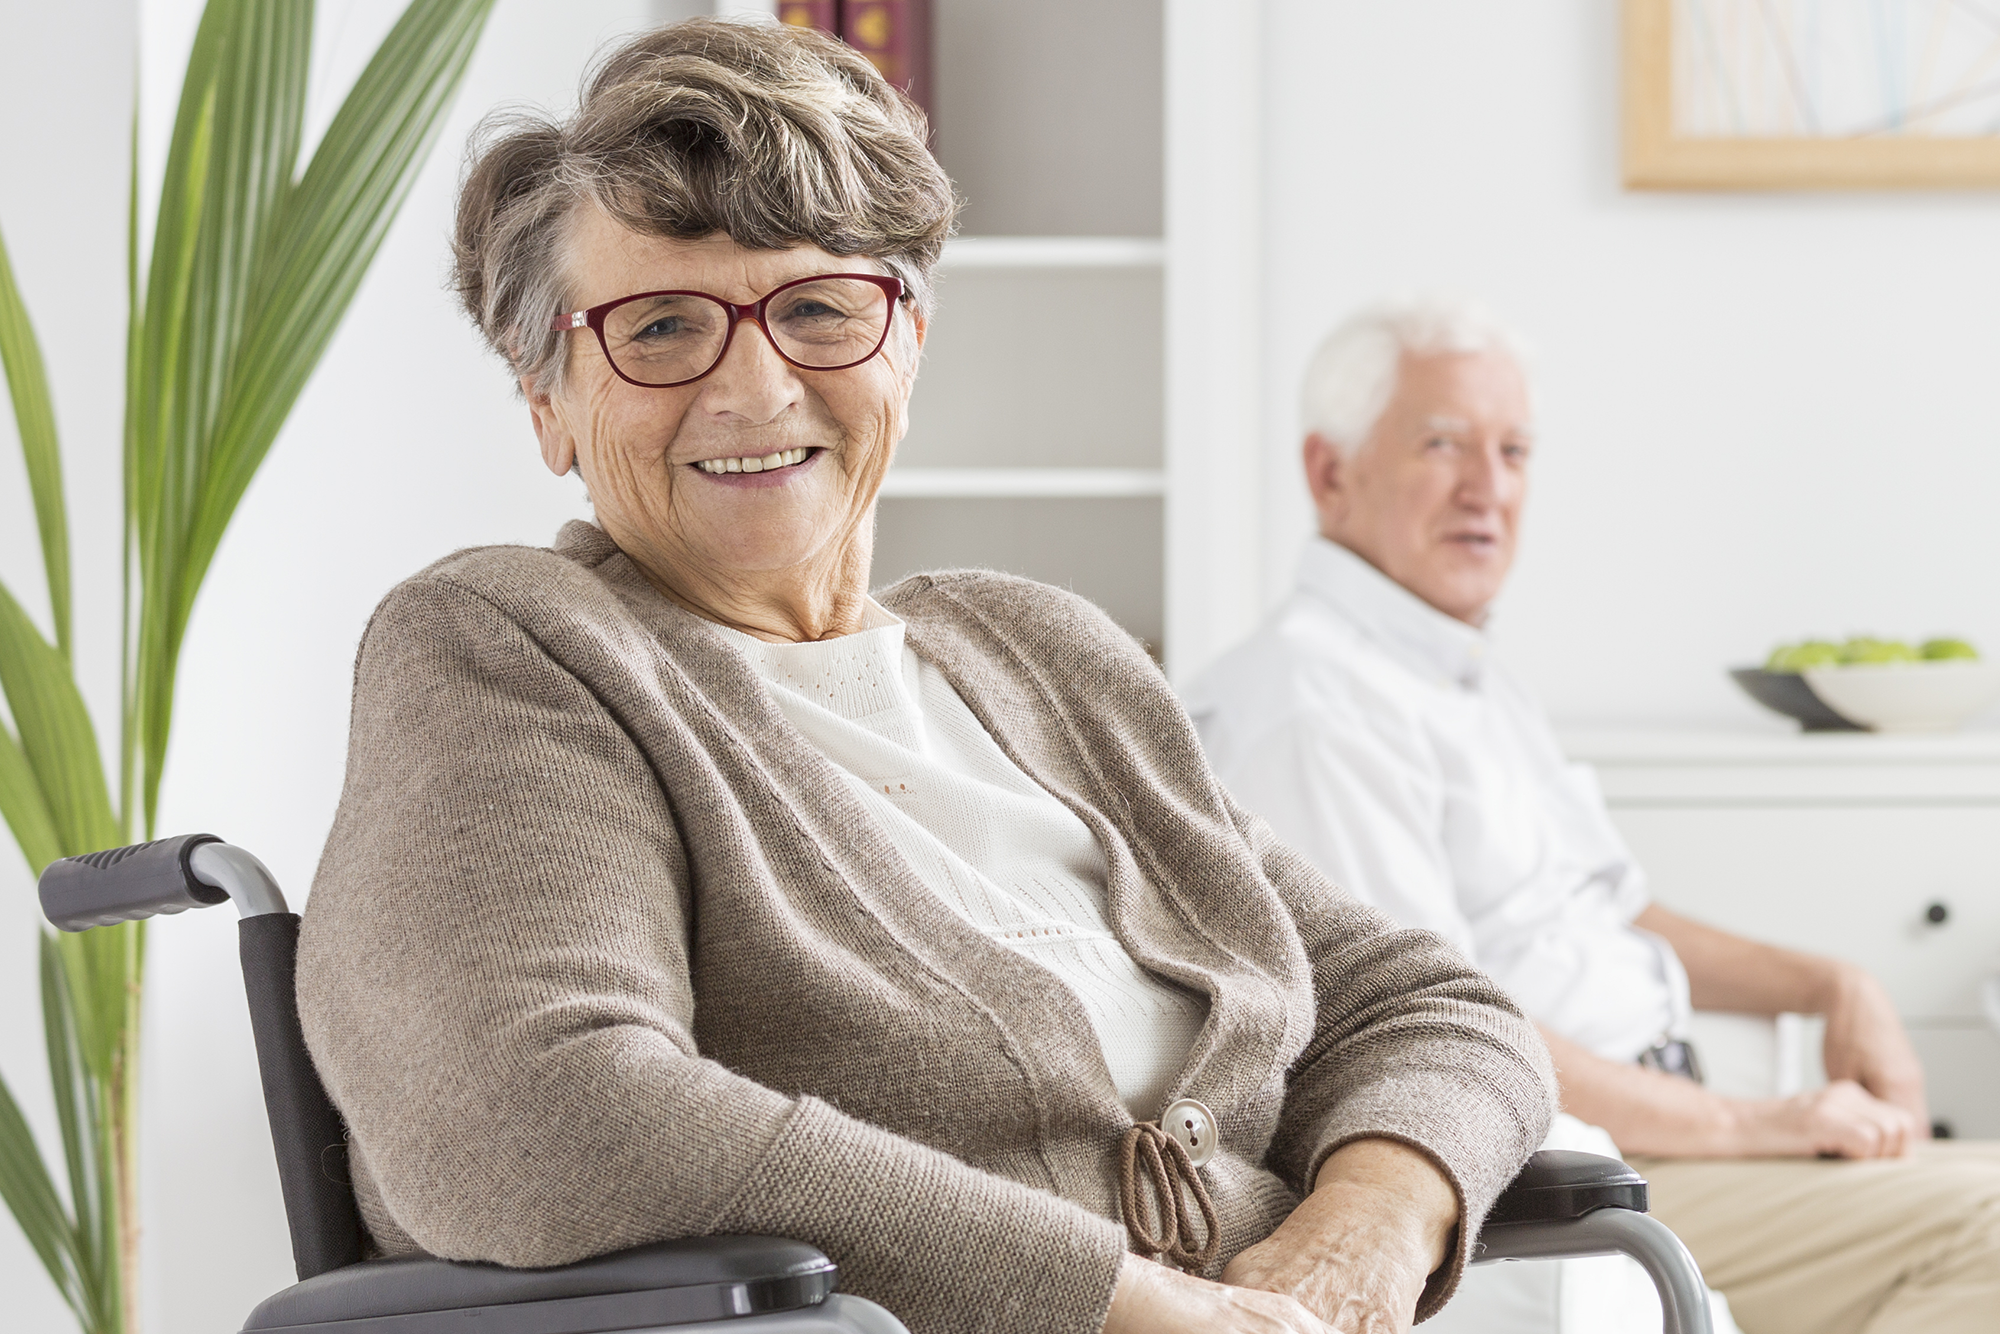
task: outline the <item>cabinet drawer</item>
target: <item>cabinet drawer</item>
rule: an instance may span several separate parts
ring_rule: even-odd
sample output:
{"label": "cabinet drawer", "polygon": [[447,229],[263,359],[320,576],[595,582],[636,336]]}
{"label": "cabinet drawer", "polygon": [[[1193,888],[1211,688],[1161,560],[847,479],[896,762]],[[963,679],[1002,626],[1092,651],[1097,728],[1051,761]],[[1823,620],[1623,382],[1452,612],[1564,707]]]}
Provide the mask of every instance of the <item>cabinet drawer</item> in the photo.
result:
{"label": "cabinet drawer", "polygon": [[[1614,818],[1649,877],[1653,895],[1662,905],[1745,936],[1858,962],[1882,980],[1905,1016],[1970,1019],[1979,1016],[1978,979],[2000,965],[2000,811],[1992,808],[1730,808],[1614,807]],[[1926,911],[1932,904],[1943,904],[1949,916],[1941,925],[1927,921]]]}
{"label": "cabinet drawer", "polygon": [[1947,1124],[1956,1138],[2000,1140],[2000,1037],[1982,1024],[1918,1025],[1911,1026],[1910,1039],[1925,1069],[1930,1108],[1933,1118]]}

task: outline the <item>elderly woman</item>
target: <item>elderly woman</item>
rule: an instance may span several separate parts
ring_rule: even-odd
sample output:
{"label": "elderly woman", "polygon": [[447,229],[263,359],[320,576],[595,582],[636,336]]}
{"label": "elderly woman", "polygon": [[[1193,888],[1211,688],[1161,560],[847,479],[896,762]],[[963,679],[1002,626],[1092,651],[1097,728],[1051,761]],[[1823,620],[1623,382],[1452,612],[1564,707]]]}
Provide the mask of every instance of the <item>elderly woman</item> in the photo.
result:
{"label": "elderly woman", "polygon": [[517,374],[549,469],[582,475],[597,523],[567,525],[552,549],[488,548],[451,556],[391,592],[358,654],[347,784],[305,919],[298,991],[311,1050],[352,1132],[355,1185],[378,1249],[540,1267],[678,1234],[766,1232],[813,1242],[915,1331],[1398,1331],[1448,1298],[1486,1207],[1545,1133],[1552,1087],[1543,1047],[1505,996],[1434,935],[1396,929],[1325,882],[1216,787],[1182,708],[1144,651],[1094,607],[1058,590],[979,571],[917,576],[869,597],[872,507],[901,436],[954,199],[915,108],[837,41],[799,30],[698,20],[637,38],[607,59],[569,122],[515,125],[482,148],[464,184],[455,246],[466,307]]}

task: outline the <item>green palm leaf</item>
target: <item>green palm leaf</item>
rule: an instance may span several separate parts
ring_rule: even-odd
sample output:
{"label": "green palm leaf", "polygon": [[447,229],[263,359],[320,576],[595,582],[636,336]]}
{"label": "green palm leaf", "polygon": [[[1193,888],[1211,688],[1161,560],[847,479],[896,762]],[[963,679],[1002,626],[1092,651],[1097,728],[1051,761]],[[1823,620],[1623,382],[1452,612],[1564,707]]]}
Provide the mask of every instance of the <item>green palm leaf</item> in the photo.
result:
{"label": "green palm leaf", "polygon": [[4,239],[0,237],[0,364],[7,378],[32,495],[58,648],[66,658],[70,654],[71,600],[68,540],[59,448],[51,398],[40,349],[16,284]]}
{"label": "green palm leaf", "polygon": [[[0,689],[13,730],[0,717],[0,812],[32,866],[128,841],[139,805],[150,833],[167,746],[178,653],[199,588],[235,509],[333,335],[439,131],[494,0],[413,0],[349,93],[302,178],[298,171],[313,13],[312,0],[208,0],[194,43],[170,141],[150,262],[139,283],[136,157],[128,213],[128,328],[124,442],[126,603],[121,632],[120,818],[114,813],[100,752],[70,664],[70,579],[59,453],[39,349],[0,245],[0,360],[8,377],[34,495],[55,622],[54,645],[0,585]],[[0,1085],[0,1191],[87,1334],[119,1334],[133,1323],[136,1190],[133,1168],[143,923],[44,938],[41,1005],[69,1190],[66,1204],[7,1090]]]}
{"label": "green palm leaf", "polygon": [[98,1091],[88,1076],[89,1064],[82,1051],[71,981],[61,945],[46,931],[41,938],[40,976],[45,1042],[72,1203],[72,1261],[83,1283],[78,1315],[86,1330],[115,1330],[119,1306],[115,1203],[111,1197],[113,1174],[107,1170],[109,1119],[99,1114]]}
{"label": "green palm leaf", "polygon": [[0,685],[19,734],[21,751],[44,798],[65,856],[114,845],[119,835],[94,729],[66,658],[46,640],[4,585],[0,585]]}
{"label": "green palm leaf", "polygon": [[[220,388],[212,430],[181,451],[167,450],[157,491],[153,541],[141,540],[141,562],[148,565],[138,653],[144,807],[150,824],[165,756],[179,650],[199,587],[236,507],[327,346],[433,143],[494,0],[415,0],[385,39],[337,113],[302,180],[260,217],[269,234],[255,250],[260,262],[241,291],[240,325],[212,324],[211,339],[229,338],[232,359],[222,380],[200,379],[198,389]],[[256,156],[251,138],[226,138],[218,127],[211,173],[235,156]],[[217,107],[242,90],[219,78]],[[216,124],[252,118],[216,111]],[[254,122],[275,135],[275,119]]]}
{"label": "green palm leaf", "polygon": [[33,769],[15,737],[0,726],[0,818],[4,818],[34,874],[61,855],[61,839]]}
{"label": "green palm leaf", "polygon": [[76,1234],[25,1119],[5,1083],[0,1078],[0,1197],[17,1219],[27,1239],[67,1304],[83,1317],[85,1284],[76,1261]]}
{"label": "green palm leaf", "polygon": [[236,387],[217,438],[213,481],[193,529],[189,571],[198,583],[232,513],[336,328],[427,155],[491,7],[492,0],[417,0],[384,41],[330,126],[287,211]]}
{"label": "green palm leaf", "polygon": [[[73,855],[118,844],[121,835],[111,804],[95,731],[66,660],[42,636],[5,586],[0,584],[0,686],[20,733],[19,749],[52,822],[60,855]],[[110,1077],[123,1042],[128,975],[119,966],[125,950],[119,939],[123,931],[106,929],[65,943],[81,1049],[92,1072],[101,1078]]]}
{"label": "green palm leaf", "polygon": [[[163,702],[147,684],[178,657],[181,625],[157,612],[177,601],[189,520],[199,502],[214,430],[242,333],[257,266],[291,185],[302,122],[312,14],[311,0],[210,0],[197,29],[168,154],[136,376],[150,400],[135,417],[128,481],[142,582],[136,669],[141,736],[159,738],[144,754],[163,757],[167,709],[154,716],[147,706]],[[148,824],[157,792],[157,764],[146,785]]]}

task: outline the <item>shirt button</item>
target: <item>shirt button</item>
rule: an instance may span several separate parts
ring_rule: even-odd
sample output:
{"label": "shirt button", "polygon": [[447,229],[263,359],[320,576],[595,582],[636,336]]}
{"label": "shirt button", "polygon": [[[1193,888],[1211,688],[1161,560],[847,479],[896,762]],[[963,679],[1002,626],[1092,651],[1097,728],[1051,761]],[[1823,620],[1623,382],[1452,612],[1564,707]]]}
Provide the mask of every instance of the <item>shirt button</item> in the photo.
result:
{"label": "shirt button", "polygon": [[1213,1158],[1220,1144],[1214,1116],[1204,1104],[1190,1097],[1172,1103],[1160,1116],[1160,1127],[1181,1143],[1195,1167],[1203,1166]]}

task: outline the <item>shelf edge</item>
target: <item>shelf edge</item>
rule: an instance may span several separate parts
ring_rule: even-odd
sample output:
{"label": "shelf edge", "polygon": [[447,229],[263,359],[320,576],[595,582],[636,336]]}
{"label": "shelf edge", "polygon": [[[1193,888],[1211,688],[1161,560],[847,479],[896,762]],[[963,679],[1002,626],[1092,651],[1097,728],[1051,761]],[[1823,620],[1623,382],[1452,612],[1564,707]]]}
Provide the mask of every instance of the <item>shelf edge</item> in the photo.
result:
{"label": "shelf edge", "polygon": [[1163,268],[1167,257],[1164,239],[1146,237],[1063,237],[999,236],[955,238],[947,242],[940,266],[949,269]]}
{"label": "shelf edge", "polygon": [[1165,496],[1166,478],[1163,470],[1090,468],[893,468],[884,480],[880,495],[890,498],[1136,498]]}

